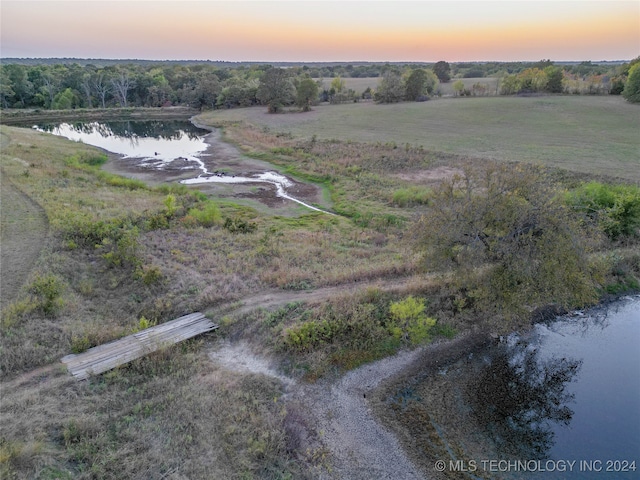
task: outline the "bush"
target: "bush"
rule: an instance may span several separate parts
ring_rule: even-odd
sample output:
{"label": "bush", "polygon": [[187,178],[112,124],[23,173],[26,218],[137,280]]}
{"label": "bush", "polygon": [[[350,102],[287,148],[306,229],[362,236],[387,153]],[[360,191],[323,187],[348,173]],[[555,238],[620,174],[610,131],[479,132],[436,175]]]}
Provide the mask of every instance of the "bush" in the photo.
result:
{"label": "bush", "polygon": [[52,316],[64,305],[60,297],[63,291],[64,286],[63,281],[53,275],[50,274],[46,275],[37,275],[27,290],[36,297],[37,306],[46,316]]}
{"label": "bush", "polygon": [[87,171],[91,171],[107,162],[108,158],[106,154],[93,152],[80,152],[65,159],[65,164],[70,167]]}
{"label": "bush", "polygon": [[141,279],[144,284],[148,286],[162,282],[163,277],[162,273],[159,267],[155,265],[148,266],[144,265],[137,269],[136,274],[139,279]]}
{"label": "bush", "polygon": [[202,209],[194,208],[189,210],[188,216],[193,218],[200,225],[204,227],[210,227],[221,222],[221,214],[219,209],[217,205],[211,201],[207,201]]}
{"label": "bush", "polygon": [[257,228],[256,222],[249,222],[238,217],[233,218],[227,217],[225,220],[223,227],[227,230],[232,233],[249,233],[254,232]]}
{"label": "bush", "polygon": [[392,203],[400,207],[405,207],[417,205],[424,205],[428,204],[431,194],[431,190],[425,187],[411,186],[413,187],[399,189],[393,192],[392,199]]}
{"label": "bush", "polygon": [[102,256],[110,266],[120,267],[131,266],[137,267],[141,261],[138,255],[139,245],[138,238],[139,234],[137,226],[126,230],[114,241],[109,238],[104,238],[100,247],[107,250]]}
{"label": "bush", "polygon": [[590,182],[567,194],[568,205],[583,213],[590,219],[598,223],[610,239],[615,240],[624,236],[638,236],[640,225],[640,188],[628,185],[608,185],[597,182]]}
{"label": "bush", "polygon": [[523,165],[495,165],[489,166],[483,173],[469,171],[444,182],[435,189],[429,208],[414,229],[418,245],[425,254],[425,263],[430,268],[451,269],[458,287],[467,291],[474,302],[474,307],[486,312],[499,312],[500,317],[514,320],[528,318],[525,306],[534,307],[543,303],[554,302],[566,308],[586,306],[596,300],[596,273],[589,259],[589,252],[598,245],[598,233],[585,228],[563,201],[557,186],[546,172],[538,167]]}
{"label": "bush", "polygon": [[390,332],[395,338],[404,340],[414,344],[422,343],[430,339],[430,329],[436,325],[436,319],[428,317],[424,314],[425,306],[424,301],[410,296],[401,301],[392,303],[389,308],[390,317],[390,321],[387,326]]}

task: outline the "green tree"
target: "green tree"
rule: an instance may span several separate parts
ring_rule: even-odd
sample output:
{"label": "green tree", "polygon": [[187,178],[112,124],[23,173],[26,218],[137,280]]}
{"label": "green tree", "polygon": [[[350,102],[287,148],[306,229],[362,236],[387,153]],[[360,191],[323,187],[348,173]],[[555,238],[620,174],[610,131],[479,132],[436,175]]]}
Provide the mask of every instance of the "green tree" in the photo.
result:
{"label": "green tree", "polygon": [[629,185],[608,185],[593,181],[582,185],[567,194],[566,199],[570,206],[601,226],[606,235],[613,240],[623,237],[640,236],[640,187]]}
{"label": "green tree", "polygon": [[543,170],[532,166],[495,165],[476,173],[469,171],[446,182],[433,191],[430,206],[417,225],[418,243],[425,255],[425,263],[431,267],[451,269],[460,288],[478,308],[508,317],[527,316],[526,308],[552,303],[568,307],[588,304],[596,299],[595,281],[588,259],[590,248],[599,237],[592,232],[585,232],[570,208],[565,203],[557,188]]}
{"label": "green tree", "polygon": [[51,109],[58,110],[62,110],[74,108],[78,104],[78,99],[74,93],[71,88],[67,88],[62,92],[58,93],[51,104]]}
{"label": "green tree", "polygon": [[332,80],[330,87],[330,89],[334,90],[335,93],[342,93],[346,88],[346,84],[344,80],[339,76],[335,76]]}
{"label": "green tree", "polygon": [[629,102],[634,103],[640,103],[640,63],[636,63],[630,68],[628,77],[625,83],[624,89],[622,93],[623,97]]}
{"label": "green tree", "polygon": [[34,92],[33,83],[28,79],[27,68],[21,65],[15,64],[10,64],[3,67],[3,71],[7,73],[3,80],[7,79],[10,87],[3,87],[6,92],[13,91],[13,97],[8,101],[11,107],[24,108],[29,106]]}
{"label": "green tree", "polygon": [[296,97],[296,105],[305,112],[311,110],[311,105],[317,102],[318,96],[318,84],[312,79],[308,77],[302,79],[297,86]]}
{"label": "green tree", "polygon": [[456,80],[458,81],[454,82],[452,86],[454,91],[454,95],[457,96],[461,95],[465,88],[464,82],[461,80]]}
{"label": "green tree", "polygon": [[260,80],[260,84],[257,93],[257,98],[262,104],[267,105],[269,113],[279,113],[285,105],[290,105],[295,100],[295,89],[288,71],[280,68],[270,68],[264,74]]}
{"label": "green tree", "polygon": [[405,91],[401,76],[396,72],[392,70],[387,70],[380,81],[374,96],[376,101],[380,103],[394,103],[399,102],[405,97]]}
{"label": "green tree", "polygon": [[13,102],[13,98],[15,97],[15,93],[13,89],[11,84],[11,80],[6,70],[0,64],[0,99],[2,103],[2,108],[8,108]]}
{"label": "green tree", "polygon": [[563,93],[563,71],[561,68],[554,66],[549,66],[544,68],[544,72],[547,78],[546,86],[545,90],[550,93]]}
{"label": "green tree", "polygon": [[425,96],[433,94],[437,86],[438,80],[436,76],[433,72],[422,69],[415,69],[410,72],[405,83],[405,98],[411,101],[415,101],[425,97]]}
{"label": "green tree", "polygon": [[451,78],[450,74],[451,70],[450,64],[445,61],[438,61],[432,68],[434,73],[437,77],[440,82],[445,83],[449,82]]}

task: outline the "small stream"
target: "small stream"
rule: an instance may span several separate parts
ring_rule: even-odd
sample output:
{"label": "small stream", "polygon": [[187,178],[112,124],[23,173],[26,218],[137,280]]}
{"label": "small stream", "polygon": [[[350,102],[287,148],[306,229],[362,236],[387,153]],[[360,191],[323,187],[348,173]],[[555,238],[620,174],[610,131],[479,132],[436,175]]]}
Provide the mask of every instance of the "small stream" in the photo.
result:
{"label": "small stream", "polygon": [[207,140],[208,130],[198,127],[187,121],[162,121],[87,122],[36,125],[32,128],[95,146],[120,155],[124,158],[137,161],[141,167],[160,171],[176,164],[181,165],[180,169],[186,171],[193,170],[198,173],[196,177],[180,180],[180,184],[193,185],[215,183],[223,184],[260,183],[275,186],[275,196],[294,202],[314,211],[334,215],[290,195],[286,189],[293,187],[293,182],[285,176],[273,171],[266,171],[249,176],[237,175],[218,170],[210,171],[206,164],[208,144]]}

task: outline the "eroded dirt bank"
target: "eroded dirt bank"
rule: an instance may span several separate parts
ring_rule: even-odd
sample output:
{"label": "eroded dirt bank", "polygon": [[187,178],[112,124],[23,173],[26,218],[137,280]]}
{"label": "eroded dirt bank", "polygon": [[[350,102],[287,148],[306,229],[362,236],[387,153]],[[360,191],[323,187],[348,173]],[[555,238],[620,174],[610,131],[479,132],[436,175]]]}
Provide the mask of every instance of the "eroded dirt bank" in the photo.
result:
{"label": "eroded dirt bank", "polygon": [[330,452],[328,470],[317,473],[319,478],[341,480],[345,479],[366,480],[375,479],[406,480],[431,478],[432,457],[422,459],[417,456],[409,456],[404,448],[412,442],[406,431],[402,431],[399,436],[390,429],[388,396],[391,391],[420,371],[437,369],[469,354],[490,340],[485,336],[478,334],[468,334],[451,341],[443,341],[412,350],[406,350],[395,355],[352,370],[337,381],[326,380],[313,384],[299,382],[279,372],[269,358],[256,352],[255,348],[245,342],[219,342],[209,353],[211,360],[221,368],[244,374],[255,374],[266,375],[279,379],[283,384],[289,405],[294,405],[305,413],[308,432],[304,436],[309,448],[318,448],[318,443]]}

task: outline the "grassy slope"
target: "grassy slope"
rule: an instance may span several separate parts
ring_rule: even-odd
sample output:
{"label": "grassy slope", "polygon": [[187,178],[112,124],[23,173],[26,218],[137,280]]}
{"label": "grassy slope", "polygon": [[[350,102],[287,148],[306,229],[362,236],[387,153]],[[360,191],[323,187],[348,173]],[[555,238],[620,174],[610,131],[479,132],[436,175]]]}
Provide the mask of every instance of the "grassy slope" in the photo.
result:
{"label": "grassy slope", "polygon": [[430,150],[474,157],[537,163],[554,166],[577,172],[608,175],[635,182],[640,181],[640,143],[638,139],[638,127],[640,123],[640,108],[626,103],[621,97],[551,96],[545,97],[508,97],[441,99],[423,103],[404,103],[389,105],[368,103],[316,106],[311,113],[270,116],[261,107],[210,112],[203,115],[202,120],[211,123],[242,120],[278,132],[288,132],[296,137],[349,140],[359,142],[374,142],[421,145]]}

